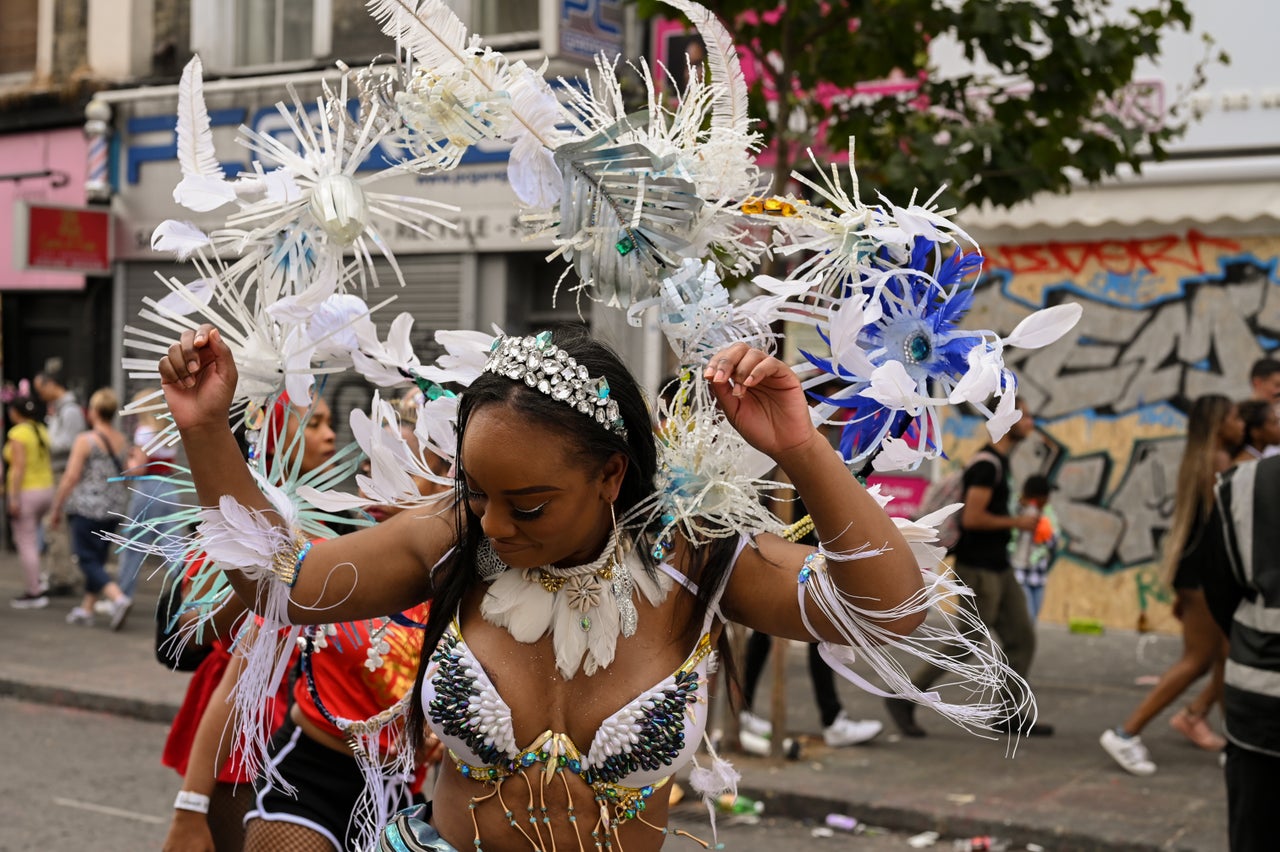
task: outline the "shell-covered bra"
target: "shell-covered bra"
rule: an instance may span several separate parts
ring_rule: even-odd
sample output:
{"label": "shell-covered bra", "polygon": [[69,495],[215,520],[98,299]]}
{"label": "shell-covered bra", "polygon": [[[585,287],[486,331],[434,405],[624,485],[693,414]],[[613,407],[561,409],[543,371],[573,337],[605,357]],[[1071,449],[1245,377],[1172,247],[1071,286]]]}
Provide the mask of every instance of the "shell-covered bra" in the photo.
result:
{"label": "shell-covered bra", "polygon": [[[674,672],[627,703],[601,723],[585,751],[565,733],[547,730],[523,747],[515,741],[512,707],[501,697],[482,664],[467,645],[456,617],[430,657],[421,695],[428,725],[446,746],[457,770],[465,777],[491,785],[492,793],[472,800],[473,824],[475,804],[496,795],[501,801],[501,783],[541,763],[543,787],[554,782],[558,774],[567,771],[577,775],[593,789],[600,814],[596,832],[640,815],[653,791],[664,785],[676,771],[691,761],[700,744],[707,722],[708,671],[714,658],[710,633],[727,576],[707,610],[696,646]],[[550,822],[545,807],[538,810],[531,795],[526,814],[518,818],[509,806],[504,813],[512,827],[526,834],[532,845],[542,845],[526,831]],[[695,593],[696,586],[664,562],[657,567]],[[577,822],[571,800],[568,821]]]}

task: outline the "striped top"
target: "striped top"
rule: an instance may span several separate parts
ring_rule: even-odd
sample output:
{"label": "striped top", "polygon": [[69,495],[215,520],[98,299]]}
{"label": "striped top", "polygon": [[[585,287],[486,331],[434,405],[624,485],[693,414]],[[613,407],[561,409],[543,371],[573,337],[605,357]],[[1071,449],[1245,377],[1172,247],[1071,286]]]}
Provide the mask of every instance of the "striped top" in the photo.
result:
{"label": "striped top", "polygon": [[1274,522],[1280,514],[1280,456],[1242,463],[1220,475],[1214,517],[1207,534],[1204,591],[1215,618],[1230,637],[1230,650],[1226,665],[1223,703],[1226,737],[1239,747],[1280,757],[1280,525]]}

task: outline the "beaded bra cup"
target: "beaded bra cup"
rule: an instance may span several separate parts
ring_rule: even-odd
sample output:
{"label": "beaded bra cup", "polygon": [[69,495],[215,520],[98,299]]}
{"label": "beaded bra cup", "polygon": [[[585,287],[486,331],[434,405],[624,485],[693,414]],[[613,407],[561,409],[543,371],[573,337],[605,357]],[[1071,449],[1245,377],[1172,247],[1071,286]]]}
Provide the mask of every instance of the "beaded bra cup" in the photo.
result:
{"label": "beaded bra cup", "polygon": [[[503,782],[520,776],[529,784],[527,820],[536,833],[539,820],[534,813],[534,782],[526,772],[541,764],[537,776],[543,789],[566,772],[577,775],[593,789],[598,815],[594,836],[603,832],[602,840],[623,821],[643,818],[647,798],[669,781],[672,774],[694,758],[707,723],[707,671],[715,655],[710,641],[713,606],[706,616],[698,642],[683,663],[670,675],[602,721],[585,752],[565,733],[547,730],[523,747],[515,741],[512,709],[498,692],[484,668],[466,644],[456,618],[431,656],[423,685],[422,701],[429,725],[446,746],[459,774],[490,786],[490,793],[472,798],[472,820],[476,804],[495,797],[502,803],[512,828],[524,832],[534,846],[540,845],[502,797]],[[571,803],[568,816],[570,823],[578,820]],[[676,572],[664,563],[658,567],[674,577]]]}
{"label": "beaded bra cup", "polygon": [[692,652],[674,673],[644,692],[602,722],[585,754],[567,734],[547,731],[523,748],[515,743],[511,711],[464,640],[456,619],[431,657],[424,687],[424,705],[435,732],[448,747],[456,768],[463,776],[482,782],[497,782],[542,762],[546,775],[566,770],[578,775],[595,790],[598,800],[618,807],[614,819],[624,819],[680,766],[696,751],[707,716],[696,711],[695,705],[705,701],[704,690],[708,660],[714,656],[709,632],[703,634]]}

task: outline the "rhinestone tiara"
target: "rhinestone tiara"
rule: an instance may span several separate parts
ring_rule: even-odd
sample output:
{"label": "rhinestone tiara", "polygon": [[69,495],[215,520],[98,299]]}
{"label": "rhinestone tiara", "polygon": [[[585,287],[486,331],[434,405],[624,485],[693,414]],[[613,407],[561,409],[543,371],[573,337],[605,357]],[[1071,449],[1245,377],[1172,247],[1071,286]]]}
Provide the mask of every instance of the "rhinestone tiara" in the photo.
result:
{"label": "rhinestone tiara", "polygon": [[552,344],[550,331],[543,331],[535,336],[523,337],[498,337],[494,341],[484,370],[524,383],[590,417],[607,429],[624,438],[628,435],[616,401],[611,398],[609,384],[604,377],[595,378],[568,353]]}

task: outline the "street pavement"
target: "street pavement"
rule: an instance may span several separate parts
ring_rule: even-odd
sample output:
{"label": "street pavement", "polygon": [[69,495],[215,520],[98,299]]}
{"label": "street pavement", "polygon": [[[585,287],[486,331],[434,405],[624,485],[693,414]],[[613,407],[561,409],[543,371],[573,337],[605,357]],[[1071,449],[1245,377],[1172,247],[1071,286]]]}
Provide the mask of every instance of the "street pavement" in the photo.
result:
{"label": "street pavement", "polygon": [[[1100,731],[1121,722],[1180,651],[1178,637],[1118,631],[1078,636],[1057,625],[1043,625],[1032,677],[1042,720],[1056,726],[1054,737],[986,740],[970,735],[923,709],[917,716],[930,735],[916,740],[897,737],[880,701],[841,682],[840,695],[850,717],[883,719],[886,730],[871,744],[838,749],[826,748],[810,691],[804,647],[790,642],[787,650],[788,731],[795,732],[803,747],[798,760],[781,761],[741,754],[730,755],[741,775],[740,792],[764,802],[766,815],[822,822],[829,813],[847,815],[866,825],[908,832],[937,831],[943,836],[939,848],[950,848],[950,839],[988,835],[1008,841],[1014,849],[1033,843],[1046,850],[1199,850],[1226,849],[1225,791],[1217,756],[1195,749],[1166,724],[1176,705],[1155,719],[1143,736],[1160,770],[1148,779],[1122,773],[1097,744]],[[91,629],[63,622],[75,599],[55,598],[46,610],[16,611],[0,602],[0,694],[35,702],[111,713],[152,721],[169,721],[182,698],[189,676],[164,669],[153,656],[153,615],[159,582],[151,578],[140,583],[137,602],[123,631],[112,633],[103,618]],[[7,599],[22,591],[14,554],[0,553],[0,597]],[[770,679],[767,671],[756,697],[758,710],[770,707]]]}

